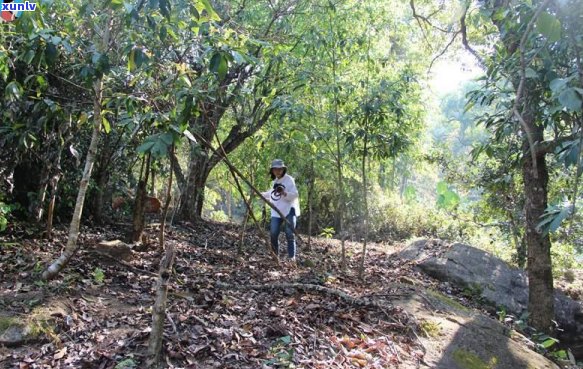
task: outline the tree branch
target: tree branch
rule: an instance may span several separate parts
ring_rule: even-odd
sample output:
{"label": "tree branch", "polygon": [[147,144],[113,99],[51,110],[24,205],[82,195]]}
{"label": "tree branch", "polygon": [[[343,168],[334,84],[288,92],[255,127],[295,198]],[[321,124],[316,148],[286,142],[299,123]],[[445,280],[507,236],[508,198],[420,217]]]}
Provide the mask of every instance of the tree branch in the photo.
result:
{"label": "tree branch", "polygon": [[469,9],[469,4],[465,9],[460,19],[460,24],[461,26],[460,31],[462,35],[462,42],[467,51],[468,51],[477,59],[479,64],[484,67],[484,61],[480,56],[470,45],[468,41],[467,32],[466,19],[467,13]]}

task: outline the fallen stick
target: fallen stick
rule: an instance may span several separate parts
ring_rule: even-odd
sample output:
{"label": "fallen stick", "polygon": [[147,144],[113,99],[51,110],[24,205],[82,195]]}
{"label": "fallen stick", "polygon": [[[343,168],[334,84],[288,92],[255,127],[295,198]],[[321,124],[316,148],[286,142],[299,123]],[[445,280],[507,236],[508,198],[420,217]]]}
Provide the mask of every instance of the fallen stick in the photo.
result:
{"label": "fallen stick", "polygon": [[246,290],[252,289],[253,290],[279,290],[291,288],[305,292],[318,292],[327,295],[337,297],[352,305],[364,307],[374,307],[383,310],[388,306],[372,299],[366,297],[360,298],[353,297],[346,293],[340,290],[313,284],[291,283],[263,284],[254,284],[242,285],[228,284],[221,282],[216,282],[216,286],[223,289]]}

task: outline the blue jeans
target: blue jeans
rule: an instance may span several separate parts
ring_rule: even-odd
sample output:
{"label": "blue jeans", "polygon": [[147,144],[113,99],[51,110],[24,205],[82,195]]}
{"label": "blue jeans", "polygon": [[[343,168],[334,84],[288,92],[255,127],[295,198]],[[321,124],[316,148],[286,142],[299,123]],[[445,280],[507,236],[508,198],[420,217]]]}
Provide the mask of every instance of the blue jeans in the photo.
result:
{"label": "blue jeans", "polygon": [[293,230],[294,230],[296,226],[296,222],[295,209],[292,208],[290,212],[286,217],[287,221],[294,227],[292,228],[288,226],[288,225],[282,218],[274,217],[271,218],[270,234],[271,238],[271,245],[276,255],[278,255],[279,249],[279,242],[278,238],[280,233],[282,223],[285,223],[285,232],[287,241],[288,255],[291,258],[295,257],[296,253],[296,244]]}

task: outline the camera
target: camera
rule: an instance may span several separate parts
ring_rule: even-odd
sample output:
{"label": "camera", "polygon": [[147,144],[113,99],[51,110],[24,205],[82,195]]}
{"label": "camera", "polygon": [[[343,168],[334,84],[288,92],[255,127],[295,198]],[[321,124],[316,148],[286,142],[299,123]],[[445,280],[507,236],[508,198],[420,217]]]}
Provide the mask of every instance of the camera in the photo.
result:
{"label": "camera", "polygon": [[283,184],[275,183],[273,187],[273,192],[279,194],[283,193],[285,189],[285,186]]}

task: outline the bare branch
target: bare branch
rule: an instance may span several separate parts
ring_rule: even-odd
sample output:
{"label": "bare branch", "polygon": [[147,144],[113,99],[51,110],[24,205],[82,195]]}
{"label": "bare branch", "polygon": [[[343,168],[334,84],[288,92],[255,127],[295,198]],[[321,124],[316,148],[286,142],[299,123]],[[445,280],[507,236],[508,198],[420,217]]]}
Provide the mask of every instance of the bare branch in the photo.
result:
{"label": "bare branch", "polygon": [[467,51],[469,51],[478,61],[481,66],[484,66],[484,61],[480,55],[471,47],[468,41],[467,33],[466,18],[469,7],[467,5],[460,19],[460,27],[461,25],[460,31],[462,35],[462,42]]}
{"label": "bare branch", "polygon": [[428,72],[431,71],[433,65],[436,60],[446,53],[448,49],[453,43],[457,37],[460,32],[458,30],[453,36],[450,41],[442,51],[437,55],[433,58],[428,69]]}

